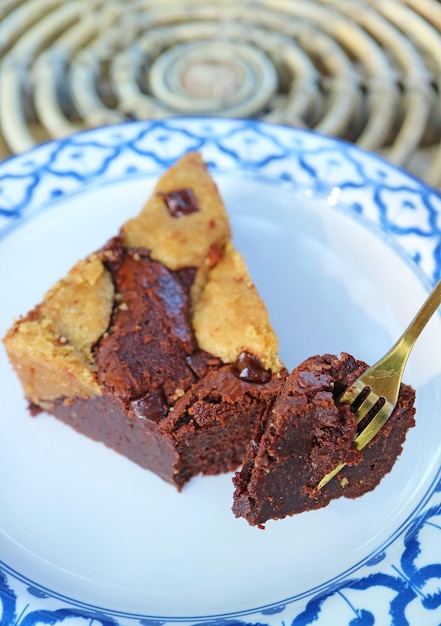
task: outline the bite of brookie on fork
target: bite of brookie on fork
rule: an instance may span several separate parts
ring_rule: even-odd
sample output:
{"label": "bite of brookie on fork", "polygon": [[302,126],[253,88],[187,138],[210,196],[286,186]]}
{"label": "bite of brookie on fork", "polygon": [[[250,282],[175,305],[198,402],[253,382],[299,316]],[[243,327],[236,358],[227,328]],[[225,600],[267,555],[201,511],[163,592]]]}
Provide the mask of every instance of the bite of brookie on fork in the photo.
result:
{"label": "bite of brookie on fork", "polygon": [[348,354],[311,357],[294,369],[271,409],[262,417],[254,438],[248,448],[242,469],[234,477],[235,490],[233,510],[236,515],[245,517],[251,525],[262,526],[267,521],[326,506],[332,499],[343,496],[355,498],[375,488],[384,476],[390,471],[401,452],[407,431],[415,425],[415,390],[401,382],[408,357],[420,334],[441,303],[441,279],[400,338],[383,358],[371,367]]}

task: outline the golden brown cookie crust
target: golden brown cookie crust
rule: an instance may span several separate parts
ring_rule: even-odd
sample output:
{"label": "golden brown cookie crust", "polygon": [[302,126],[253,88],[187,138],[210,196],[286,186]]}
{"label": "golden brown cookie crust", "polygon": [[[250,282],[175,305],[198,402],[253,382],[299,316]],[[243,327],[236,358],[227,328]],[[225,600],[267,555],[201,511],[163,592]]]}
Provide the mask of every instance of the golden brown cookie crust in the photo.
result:
{"label": "golden brown cookie crust", "polygon": [[244,261],[233,245],[229,244],[225,250],[224,256],[213,269],[209,271],[207,282],[198,300],[194,305],[193,325],[199,346],[206,351],[216,355],[225,363],[235,362],[238,356],[245,351],[257,356],[266,369],[270,369],[275,373],[281,370],[283,366],[278,355],[279,346],[276,335],[270,324],[268,312],[251,279]]}
{"label": "golden brown cookie crust", "polygon": [[27,398],[32,402],[41,404],[41,400],[53,400],[59,397],[79,396],[84,397],[101,393],[95,378],[92,351],[92,347],[108,327],[113,304],[114,290],[110,275],[105,269],[98,255],[91,255],[74,266],[64,279],[55,284],[46,295],[42,302],[25,317],[16,321],[3,340],[11,362],[20,380]]}
{"label": "golden brown cookie crust", "polygon": [[[149,250],[152,258],[159,261],[172,270],[188,267],[199,267],[203,265],[213,246],[223,247],[231,237],[229,221],[216,185],[210,176],[199,153],[189,152],[164,174],[157,183],[153,193],[138,216],[126,222],[122,228],[123,242],[126,247],[144,248]],[[184,217],[173,217],[167,208],[163,195],[181,189],[192,189],[199,210]]]}

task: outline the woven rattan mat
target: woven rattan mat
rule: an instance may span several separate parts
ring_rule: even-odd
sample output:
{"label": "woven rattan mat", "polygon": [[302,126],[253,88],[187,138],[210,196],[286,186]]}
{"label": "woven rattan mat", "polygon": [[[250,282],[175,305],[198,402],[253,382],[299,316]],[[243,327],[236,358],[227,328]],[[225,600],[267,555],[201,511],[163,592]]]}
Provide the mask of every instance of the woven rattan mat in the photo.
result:
{"label": "woven rattan mat", "polygon": [[183,115],[206,115],[257,118],[315,130],[325,134],[341,137],[378,153],[413,172],[435,186],[441,186],[441,91],[441,2],[433,0],[171,0],[1,0],[0,13],[0,156],[21,152],[51,137],[60,138],[80,129],[127,120]]}

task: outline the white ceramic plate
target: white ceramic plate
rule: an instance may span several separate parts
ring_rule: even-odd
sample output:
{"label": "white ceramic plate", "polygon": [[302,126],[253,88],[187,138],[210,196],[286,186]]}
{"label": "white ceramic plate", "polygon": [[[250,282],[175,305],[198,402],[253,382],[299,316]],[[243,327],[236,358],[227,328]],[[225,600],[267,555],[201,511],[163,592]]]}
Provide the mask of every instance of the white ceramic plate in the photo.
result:
{"label": "white ceramic plate", "polygon": [[[441,622],[440,416],[441,400],[441,318],[437,314],[429,324],[411,356],[404,379],[417,389],[417,426],[409,433],[403,453],[393,470],[375,491],[355,501],[340,499],[324,509],[269,524],[263,532],[232,516],[232,476],[195,478],[182,493],[108,449],[81,436],[49,416],[31,417],[2,347],[0,354],[0,624],[26,626],[65,623],[75,625],[192,623],[313,625],[437,624]],[[204,119],[176,119],[158,122],[141,122],[94,130],[42,146],[0,164],[0,334],[19,316],[39,301],[45,291],[81,257],[104,243],[126,218],[137,213],[161,172],[187,150],[201,150],[220,188],[231,217],[237,246],[244,254],[280,337],[282,357],[290,368],[311,354],[347,351],[371,363],[381,356],[403,330],[441,273],[441,196],[404,172],[348,144],[306,132],[257,122]]]}

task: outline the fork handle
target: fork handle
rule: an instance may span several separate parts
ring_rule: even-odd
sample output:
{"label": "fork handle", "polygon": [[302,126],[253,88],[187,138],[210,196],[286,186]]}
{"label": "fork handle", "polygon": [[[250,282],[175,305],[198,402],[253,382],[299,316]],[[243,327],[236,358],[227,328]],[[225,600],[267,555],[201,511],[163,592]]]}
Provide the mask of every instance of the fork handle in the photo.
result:
{"label": "fork handle", "polygon": [[408,350],[410,351],[426,325],[441,303],[441,280],[439,280],[426,300],[398,341],[405,339],[405,343],[409,346]]}
{"label": "fork handle", "polygon": [[[441,303],[441,281],[440,279],[409,325],[397,341],[382,359],[382,365],[376,368],[376,378],[381,371],[384,386],[390,379],[390,384],[389,396],[390,400],[396,402],[398,395],[398,390],[395,391],[393,382],[396,378],[398,373],[402,376],[410,353],[416,341],[427,324]],[[369,371],[368,369],[363,379],[369,378]],[[368,379],[365,383],[369,384]]]}
{"label": "fork handle", "polygon": [[407,328],[391,350],[394,350],[395,346],[399,344],[401,345],[403,350],[405,350],[408,356],[419,336],[441,303],[441,280],[439,280]]}

